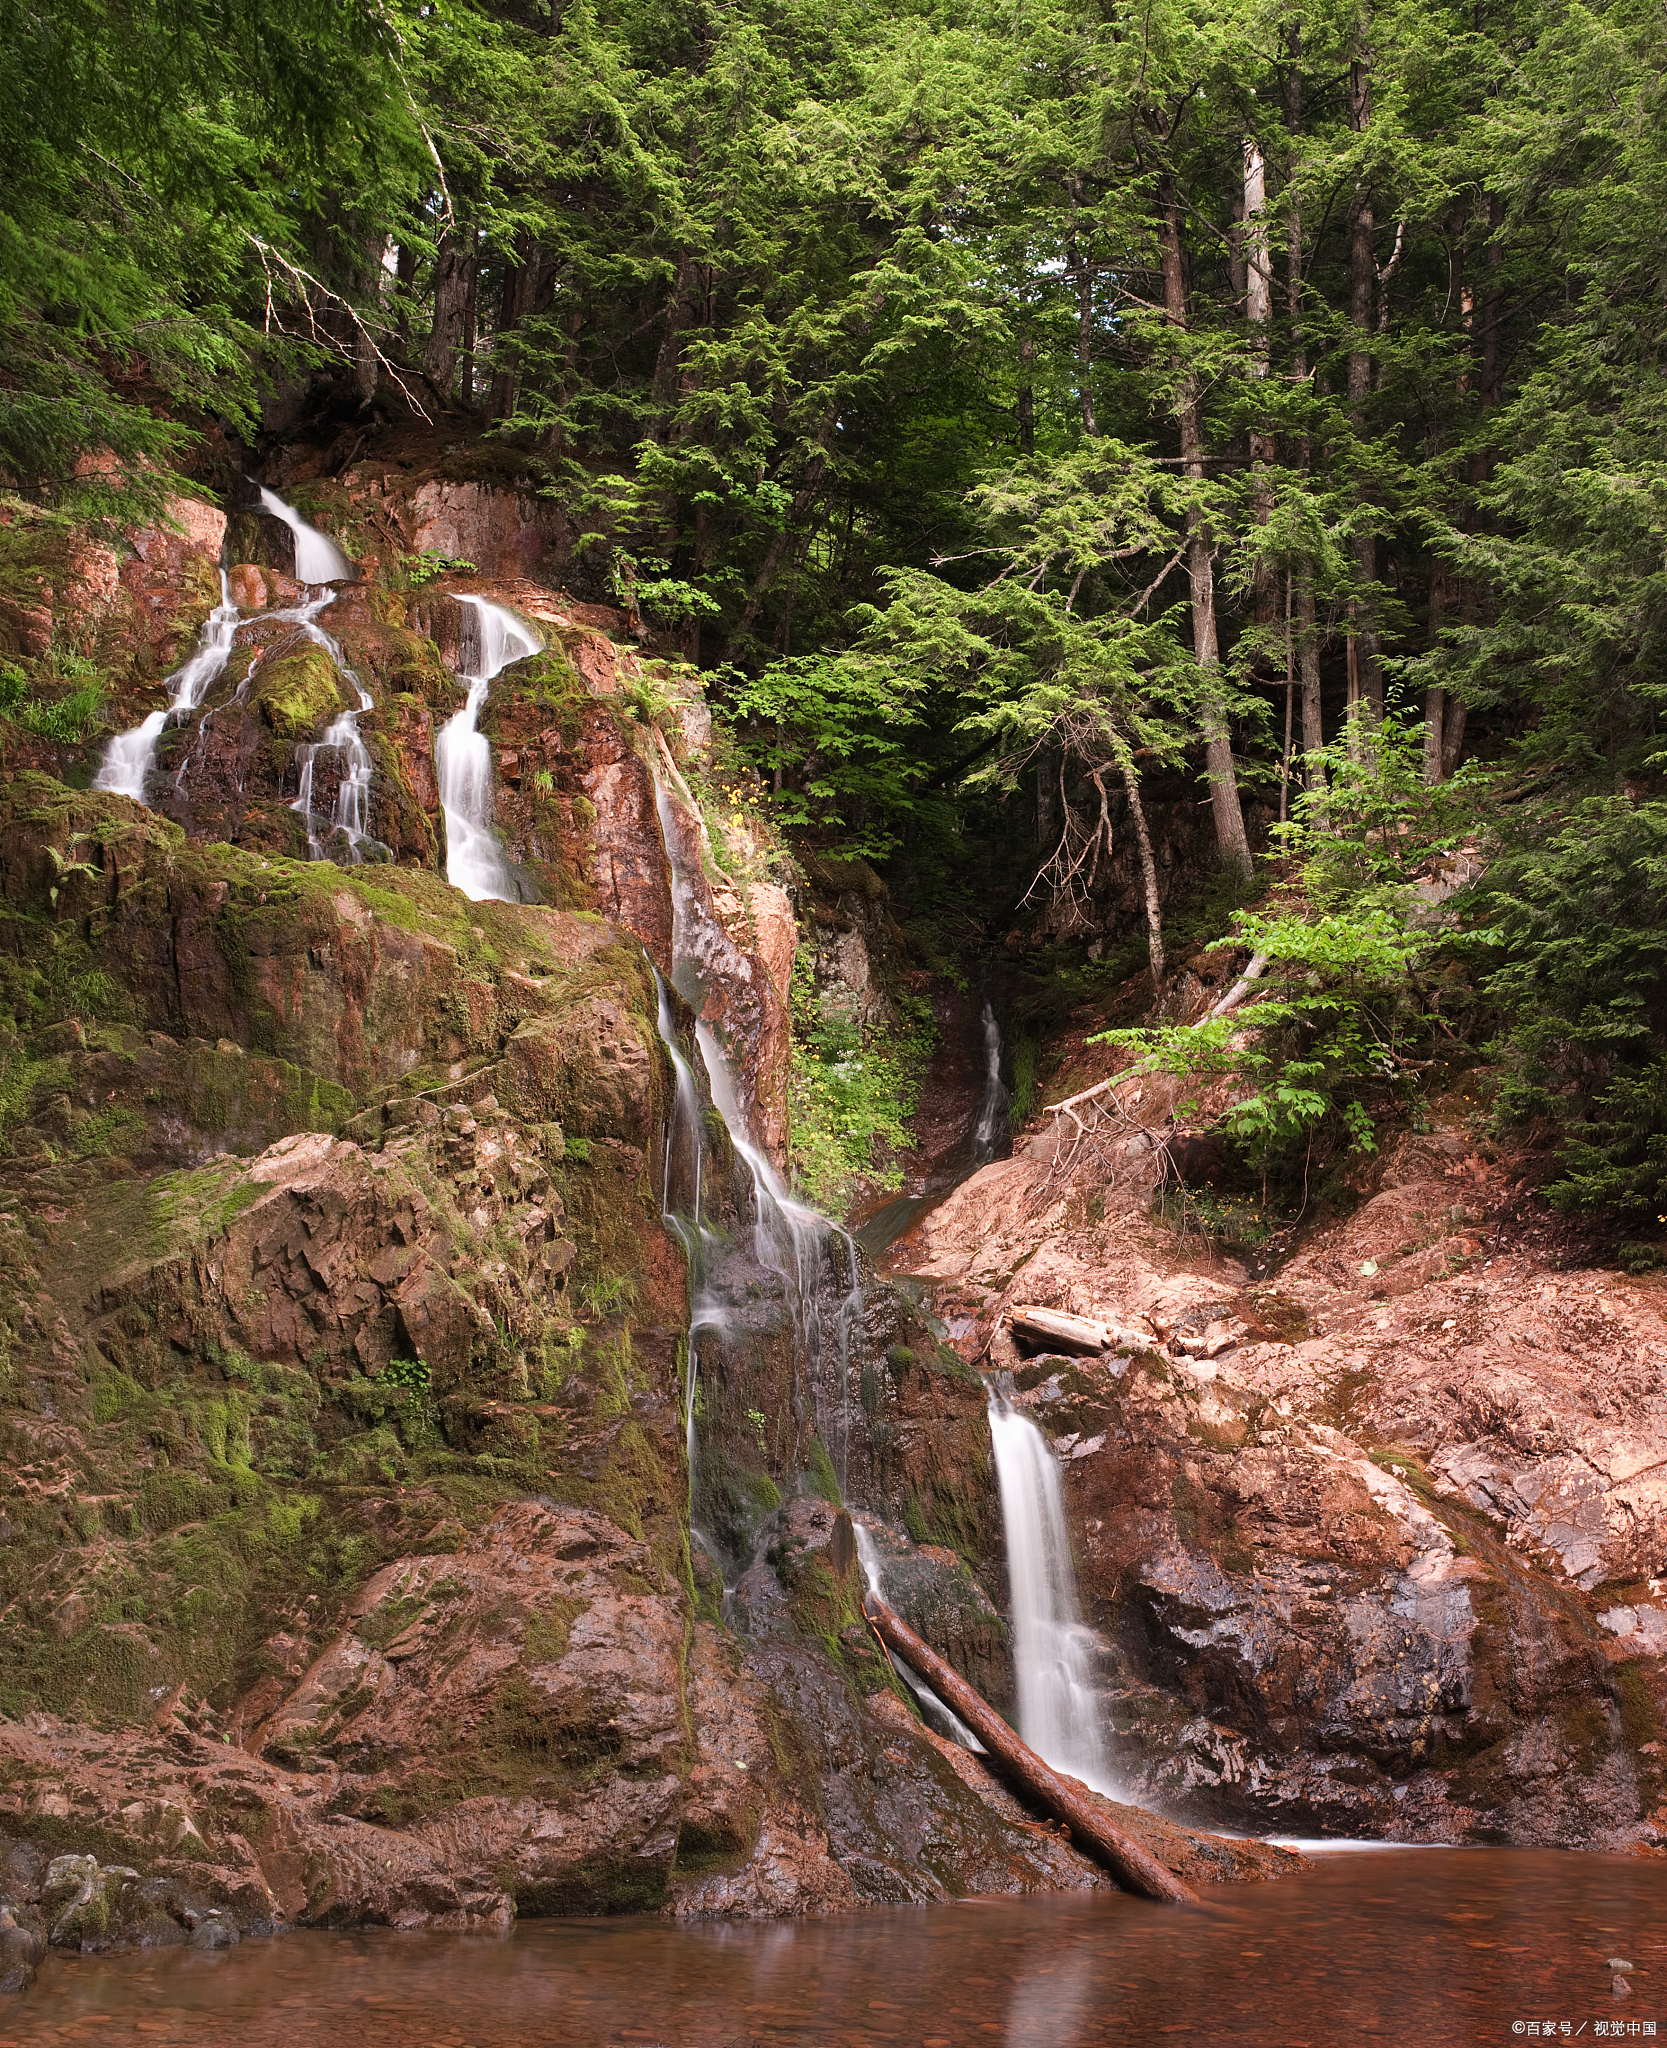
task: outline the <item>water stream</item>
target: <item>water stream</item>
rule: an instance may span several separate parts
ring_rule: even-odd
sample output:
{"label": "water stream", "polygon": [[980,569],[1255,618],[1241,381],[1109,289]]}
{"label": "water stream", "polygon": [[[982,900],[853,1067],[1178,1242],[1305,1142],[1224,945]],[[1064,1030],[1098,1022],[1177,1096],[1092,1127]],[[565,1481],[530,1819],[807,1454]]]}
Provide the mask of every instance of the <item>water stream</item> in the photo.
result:
{"label": "water stream", "polygon": [[1113,1797],[1120,1797],[1107,1761],[1092,1678],[1094,1638],[1080,1618],[1058,1463],[1038,1430],[992,1386],[989,1399],[989,1417],[1007,1544],[1020,1736],[1052,1766]]}
{"label": "water stream", "polygon": [[320,531],[305,521],[297,511],[265,487],[258,486],[261,509],[279,520],[290,529],[293,537],[295,558],[294,579],[305,585],[316,586],[353,579],[355,573],[352,565],[336,544]]}
{"label": "water stream", "polygon": [[146,789],[161,734],[172,720],[181,720],[199,705],[208,690],[224,670],[231,655],[240,619],[239,608],[231,600],[226,569],[220,571],[220,603],[210,613],[195,651],[170,679],[174,695],[166,709],[152,712],[137,727],[112,737],[93,785],[97,790],[120,794],[147,804]]}
{"label": "water stream", "polygon": [[[746,967],[700,886],[701,822],[696,813],[681,814],[663,777],[655,775],[655,799],[672,877],[672,982],[698,1019],[694,1033],[713,1099],[752,1191],[752,1258],[773,1283],[792,1320],[796,1364],[814,1404],[817,1433],[843,1488],[848,1476],[852,1347],[865,1315],[862,1259],[851,1234],[791,1193],[751,1131],[727,1047],[708,1015],[718,988]],[[712,1253],[722,1253],[717,1236],[700,1234],[700,1276],[689,1278],[698,1314],[719,1324],[723,1299]],[[691,1342],[686,1400],[691,1433],[694,1414],[694,1347]],[[664,1023],[660,1026],[677,1060],[682,1058]]]}
{"label": "water stream", "polygon": [[491,744],[476,726],[492,680],[506,666],[540,651],[545,643],[533,627],[515,613],[476,594],[458,594],[457,602],[464,608],[466,629],[460,676],[469,686],[464,704],[435,737],[435,755],[446,828],[448,880],[471,900],[518,900],[509,867],[492,827],[493,769]]}
{"label": "water stream", "polygon": [[[337,832],[344,838],[342,852],[349,863],[361,862],[369,853],[385,855],[388,850],[370,836],[367,819],[374,762],[359,732],[359,718],[375,704],[356,671],[347,665],[341,645],[317,624],[317,616],[333,602],[333,592],[319,589],[302,604],[265,615],[270,621],[294,624],[314,644],[320,646],[358,699],[357,708],[341,711],[318,741],[300,744],[296,752],[300,791],[290,808],[304,820],[312,860],[335,858],[330,842]],[[319,815],[314,803],[318,759],[326,753],[340,756],[340,772],[335,801],[328,816]]]}
{"label": "water stream", "polygon": [[980,1101],[964,1142],[916,1193],[896,1196],[873,1210],[860,1224],[854,1234],[864,1250],[877,1260],[887,1247],[914,1227],[920,1218],[976,1172],[999,1156],[1010,1134],[1010,1094],[1001,1077],[1003,1047],[999,1023],[991,1000],[986,996],[981,1008],[980,1039],[983,1072]]}

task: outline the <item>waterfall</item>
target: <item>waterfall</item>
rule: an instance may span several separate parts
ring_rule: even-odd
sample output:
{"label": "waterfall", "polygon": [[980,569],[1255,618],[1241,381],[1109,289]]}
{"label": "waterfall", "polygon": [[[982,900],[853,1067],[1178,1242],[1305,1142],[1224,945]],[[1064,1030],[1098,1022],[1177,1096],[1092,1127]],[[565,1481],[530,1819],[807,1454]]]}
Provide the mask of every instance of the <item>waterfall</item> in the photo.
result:
{"label": "waterfall", "polygon": [[436,737],[435,754],[446,827],[448,880],[471,900],[516,900],[508,868],[491,825],[493,790],[491,743],[477,731],[477,720],[492,680],[506,665],[540,651],[544,643],[532,627],[512,612],[479,596],[458,594],[467,621],[472,621],[473,665],[459,670],[468,687],[466,702]]}
{"label": "waterfall", "polygon": [[1025,1742],[1055,1768],[1113,1797],[1116,1793],[1102,1741],[1091,1678],[1092,1637],[1078,1616],[1074,1570],[1064,1512],[1059,1466],[1036,1428],[991,1386],[989,1416],[1008,1551],[1020,1733]]}
{"label": "waterfall", "polygon": [[[388,850],[369,833],[369,798],[374,762],[358,731],[359,718],[375,704],[356,671],[347,665],[339,642],[315,623],[319,614],[334,602],[334,593],[323,588],[298,606],[266,614],[271,622],[297,625],[310,642],[321,647],[358,699],[357,708],[339,713],[319,740],[297,746],[299,793],[289,808],[304,820],[312,860],[331,859],[328,843],[335,831],[345,836],[348,863],[363,861],[367,849],[381,855]],[[318,757],[326,752],[341,755],[342,767],[335,803],[329,820],[321,820],[314,808],[314,784]],[[245,690],[270,649],[253,666],[243,686]],[[183,792],[185,771],[183,764],[177,784]]]}
{"label": "waterfall", "polygon": [[[851,1234],[792,1196],[766,1154],[754,1143],[738,1096],[730,1059],[713,1026],[702,1018],[696,1031],[713,1102],[750,1177],[754,1196],[753,1251],[759,1265],[777,1281],[793,1321],[795,1358],[806,1379],[814,1405],[819,1436],[843,1489],[847,1478],[850,1425],[850,1358],[855,1333],[861,1328],[866,1307],[859,1251]],[[707,1006],[707,981],[721,979],[736,951],[696,887],[683,830],[663,781],[656,774],[657,805],[672,878],[673,924],[673,983],[699,1016]],[[831,1314],[824,1314],[824,1294],[835,1295]]]}
{"label": "waterfall", "polygon": [[[662,1219],[683,1244],[688,1258],[691,1314],[687,1335],[684,1386],[684,1425],[692,1502],[697,1467],[696,1416],[699,1335],[703,1329],[723,1327],[722,1311],[707,1287],[710,1249],[702,1218],[704,1150],[701,1104],[693,1068],[679,1047],[668,987],[656,969],[657,1031],[673,1063],[675,1078],[673,1115],[667,1132],[662,1194]],[[690,1209],[686,1214],[676,1206],[676,1156],[686,1143],[689,1154]]]}
{"label": "waterfall", "polygon": [[334,582],[354,580],[353,566],[332,540],[302,519],[298,512],[265,487],[258,486],[261,508],[290,528],[294,541],[296,581],[316,586]]}
{"label": "waterfall", "polygon": [[[886,1654],[894,1670],[915,1695],[929,1725],[970,1751],[984,1754],[984,1746],[977,1737],[914,1670],[888,1647]],[[853,1529],[859,1561],[871,1593],[878,1599],[886,1601],[881,1560],[870,1530],[863,1521],[853,1518]]]}
{"label": "waterfall", "polygon": [[195,651],[172,676],[173,696],[167,709],[151,713],[138,727],[112,737],[93,785],[95,789],[125,795],[143,804],[159,738],[170,720],[194,710],[228,663],[239,621],[239,609],[231,600],[227,575],[223,566],[220,572],[221,603],[210,613]]}
{"label": "waterfall", "polygon": [[[300,790],[291,809],[302,816],[307,828],[310,857],[316,860],[327,858],[327,841],[333,830],[345,835],[350,863],[361,861],[364,846],[380,846],[369,835],[368,816],[373,760],[357,728],[360,715],[373,708],[373,700],[353,672],[343,667],[343,673],[357,690],[359,709],[340,713],[319,741],[299,746]],[[337,752],[343,759],[334,812],[327,831],[321,835],[313,807],[315,763],[320,752]]]}
{"label": "waterfall", "polygon": [[991,1001],[986,997],[983,1003],[981,1018],[985,1068],[983,1092],[971,1136],[971,1147],[976,1165],[982,1166],[995,1157],[1001,1140],[1007,1133],[1010,1096],[1001,1079],[1002,1047],[1000,1029]]}

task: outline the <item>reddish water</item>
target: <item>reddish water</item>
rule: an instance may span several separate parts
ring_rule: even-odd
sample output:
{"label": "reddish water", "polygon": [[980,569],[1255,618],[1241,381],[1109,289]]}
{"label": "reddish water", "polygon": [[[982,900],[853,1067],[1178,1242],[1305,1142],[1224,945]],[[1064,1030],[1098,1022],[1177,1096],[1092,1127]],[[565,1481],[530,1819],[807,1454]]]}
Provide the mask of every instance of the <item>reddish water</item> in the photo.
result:
{"label": "reddish water", "polygon": [[[127,2048],[769,2048],[1057,2048],[1176,2040],[1280,2048],[1383,2041],[1425,2047],[1559,2037],[1645,2039],[1645,2026],[1667,2026],[1667,1865],[1636,1859],[1482,1850],[1334,1856],[1311,1876],[1216,1894],[1196,1912],[1108,1896],[886,1910],[801,1923],[675,1926],[651,1920],[527,1923],[500,1940],[364,1932],[294,1934],[212,1956],[185,1952],[51,1961],[28,1997],[0,2014],[0,2048],[72,2043]],[[1609,1956],[1635,1964],[1630,1997],[1613,1997]]]}

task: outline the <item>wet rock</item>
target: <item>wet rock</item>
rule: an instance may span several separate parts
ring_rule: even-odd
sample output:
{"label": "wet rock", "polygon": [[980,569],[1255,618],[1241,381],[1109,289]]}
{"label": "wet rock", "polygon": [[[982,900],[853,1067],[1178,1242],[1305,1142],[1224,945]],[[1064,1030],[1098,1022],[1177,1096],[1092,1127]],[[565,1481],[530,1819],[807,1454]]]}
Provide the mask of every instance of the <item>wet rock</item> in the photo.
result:
{"label": "wet rock", "polygon": [[18,1903],[0,1903],[0,1995],[25,1991],[33,1981],[36,1969],[45,1956],[47,1941],[38,1909]]}

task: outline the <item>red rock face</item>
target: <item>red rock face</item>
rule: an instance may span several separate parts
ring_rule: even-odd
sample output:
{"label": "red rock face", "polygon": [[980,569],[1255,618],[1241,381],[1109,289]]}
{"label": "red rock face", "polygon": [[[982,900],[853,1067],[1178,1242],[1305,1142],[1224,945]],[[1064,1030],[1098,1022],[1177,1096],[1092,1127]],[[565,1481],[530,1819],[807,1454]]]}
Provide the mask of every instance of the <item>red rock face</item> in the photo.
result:
{"label": "red rock face", "polygon": [[[1457,1130],[1403,1141],[1384,1162],[1378,1192],[1346,1222],[1317,1231],[1272,1283],[1253,1285],[1231,1261],[1189,1257],[1144,1215],[1161,1161],[1148,1133],[1170,1098],[1149,1088],[1095,1155],[1044,1128],[929,1214],[905,1246],[962,1350],[1019,1373],[1020,1398],[1062,1458],[1083,1589],[1102,1632],[1125,1769],[1155,1797],[1212,1815],[1287,1815],[1289,1824],[1395,1836],[1615,1844],[1655,1839],[1659,1760],[1634,1732],[1667,1695],[1652,1579],[1663,1556],[1649,1440],[1662,1429],[1652,1361],[1667,1341],[1648,1283],[1551,1273],[1496,1225],[1484,1267],[1481,1224],[1505,1195],[1501,1169],[1478,1160]],[[1024,1360],[1003,1317],[1021,1298],[1131,1332],[1122,1358]],[[1555,1747],[1565,1762],[1549,1774],[1534,1760]],[[1579,1722],[1591,1739],[1573,1746],[1561,1732]]]}

